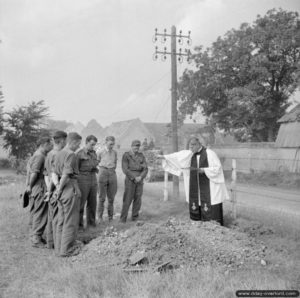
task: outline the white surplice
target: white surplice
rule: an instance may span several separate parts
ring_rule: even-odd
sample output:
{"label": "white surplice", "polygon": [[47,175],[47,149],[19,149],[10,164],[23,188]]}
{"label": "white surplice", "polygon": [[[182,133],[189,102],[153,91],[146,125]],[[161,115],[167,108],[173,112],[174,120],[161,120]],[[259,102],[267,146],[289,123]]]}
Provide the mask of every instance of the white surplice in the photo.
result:
{"label": "white surplice", "polygon": [[[208,168],[203,168],[206,175],[210,182],[210,187],[211,205],[213,205],[221,203],[225,200],[229,200],[229,197],[226,186],[222,167],[221,163],[215,152],[210,149],[206,149],[208,162]],[[179,176],[183,173],[186,201],[189,202],[190,167],[191,163],[191,159],[193,155],[193,152],[189,150],[183,150],[181,151],[166,155],[164,155],[165,159],[163,159],[162,164],[163,169],[168,172],[174,175]],[[200,198],[199,200],[199,205],[201,205]]]}

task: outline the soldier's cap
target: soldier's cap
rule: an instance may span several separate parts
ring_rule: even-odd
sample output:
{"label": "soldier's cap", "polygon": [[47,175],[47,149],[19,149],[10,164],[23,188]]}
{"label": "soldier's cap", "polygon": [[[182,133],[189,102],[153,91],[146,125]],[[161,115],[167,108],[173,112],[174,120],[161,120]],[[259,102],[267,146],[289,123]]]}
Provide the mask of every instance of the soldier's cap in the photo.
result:
{"label": "soldier's cap", "polygon": [[67,133],[63,131],[56,131],[53,136],[54,139],[67,138]]}
{"label": "soldier's cap", "polygon": [[141,146],[141,142],[138,140],[133,140],[131,144],[131,146]]}

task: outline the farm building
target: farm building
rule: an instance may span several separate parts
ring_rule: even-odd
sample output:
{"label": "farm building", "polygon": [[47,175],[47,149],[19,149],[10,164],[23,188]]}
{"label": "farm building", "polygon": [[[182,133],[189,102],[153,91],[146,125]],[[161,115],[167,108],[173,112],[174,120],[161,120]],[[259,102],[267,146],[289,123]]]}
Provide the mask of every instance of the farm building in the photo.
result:
{"label": "farm building", "polygon": [[85,126],[80,122],[78,121],[77,123],[69,125],[65,130],[67,133],[72,132],[76,132],[80,134],[81,134],[81,133]]}
{"label": "farm building", "polygon": [[82,129],[81,133],[80,133],[83,139],[83,143],[85,143],[85,140],[87,136],[92,135],[96,136],[96,137],[100,142],[104,137],[104,130],[100,124],[94,119],[93,119],[88,122],[88,124]]}
{"label": "farm building", "polygon": [[130,148],[132,140],[137,139],[143,141],[146,137],[149,141],[151,138],[154,140],[154,136],[147,128],[142,121],[138,118],[124,121],[114,122],[109,126],[105,128],[104,132],[103,132],[105,136],[111,135],[115,137],[116,141],[117,147],[124,149]]}
{"label": "farm building", "polygon": [[287,113],[277,121],[281,124],[277,137],[277,138],[275,143],[276,147],[287,148],[295,148],[300,147],[300,104],[296,105],[291,111]]}
{"label": "farm building", "polygon": [[[204,124],[186,123],[178,127],[178,144],[179,150],[186,149],[187,143],[191,136],[199,137],[202,136],[208,144],[214,144],[215,140],[215,136],[213,128]],[[155,146],[164,149],[165,152],[171,152],[172,144],[172,135],[171,128],[170,124],[164,123],[144,123],[148,130],[154,135],[153,139],[155,143]]]}
{"label": "farm building", "polygon": [[[156,148],[164,149],[164,152],[171,152],[172,143],[171,130],[170,124],[166,123],[151,123],[143,122],[138,118],[128,120],[126,121],[114,122],[109,126],[104,129],[103,134],[106,136],[111,135],[115,136],[118,147],[122,149],[130,149],[131,141],[135,139],[142,141],[146,138],[148,142],[152,139]],[[216,143],[223,143],[223,138],[221,134],[215,132],[211,126],[203,124],[187,123],[179,127],[178,128],[178,137],[179,149],[185,149],[189,138],[192,136],[203,136],[208,145],[212,145]]]}

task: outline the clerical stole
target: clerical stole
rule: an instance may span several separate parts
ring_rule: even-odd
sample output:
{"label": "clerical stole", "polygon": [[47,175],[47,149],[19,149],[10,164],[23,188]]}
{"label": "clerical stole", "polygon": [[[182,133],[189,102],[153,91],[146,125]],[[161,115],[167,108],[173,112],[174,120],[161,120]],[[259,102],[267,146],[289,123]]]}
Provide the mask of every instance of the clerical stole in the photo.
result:
{"label": "clerical stole", "polygon": [[[200,220],[205,221],[214,220],[218,221],[223,226],[223,216],[222,203],[214,205],[211,205],[210,182],[205,173],[198,173],[197,168],[205,168],[209,167],[207,156],[206,148],[202,147],[201,151],[193,155],[191,160],[190,181],[189,203],[190,217],[193,220],[199,221]],[[197,159],[197,155],[200,155],[199,165]]]}

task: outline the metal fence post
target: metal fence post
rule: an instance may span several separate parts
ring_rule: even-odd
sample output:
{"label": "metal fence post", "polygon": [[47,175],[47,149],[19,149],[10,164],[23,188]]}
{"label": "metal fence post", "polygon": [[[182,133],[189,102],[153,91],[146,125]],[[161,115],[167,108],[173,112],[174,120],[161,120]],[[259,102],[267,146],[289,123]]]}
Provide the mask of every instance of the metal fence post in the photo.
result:
{"label": "metal fence post", "polygon": [[235,220],[237,216],[236,203],[237,205],[236,188],[236,181],[237,177],[236,168],[236,159],[232,159],[232,177],[231,188],[231,192],[232,210],[232,215],[234,220]]}
{"label": "metal fence post", "polygon": [[168,201],[168,173],[166,170],[164,173],[164,199],[162,200],[167,201]]}

